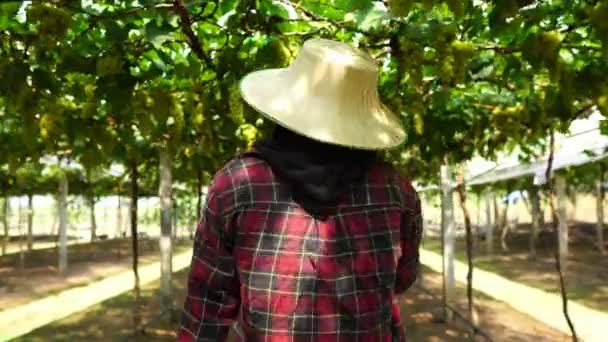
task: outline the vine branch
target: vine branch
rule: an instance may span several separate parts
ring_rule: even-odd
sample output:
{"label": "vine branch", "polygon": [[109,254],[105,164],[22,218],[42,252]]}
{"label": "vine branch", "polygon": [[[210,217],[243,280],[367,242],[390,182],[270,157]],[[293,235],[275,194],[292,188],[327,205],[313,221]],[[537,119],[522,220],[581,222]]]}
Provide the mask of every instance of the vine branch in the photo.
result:
{"label": "vine branch", "polygon": [[550,133],[549,155],[545,174],[551,212],[553,217],[552,224],[552,228],[556,238],[556,246],[554,252],[556,270],[559,276],[560,290],[562,301],[562,310],[572,335],[572,339],[574,342],[578,342],[578,338],[572,321],[569,314],[568,307],[568,298],[565,286],[564,276],[562,270],[561,259],[559,253],[559,243],[558,228],[560,217],[556,214],[555,193],[554,185],[552,178],[555,149],[555,133],[553,128]]}
{"label": "vine branch", "polygon": [[[465,173],[464,167],[461,165],[457,178],[457,191],[459,195],[460,203],[464,218],[466,234],[466,250],[468,267],[467,274],[467,291],[468,317],[469,319],[475,326],[476,322],[476,317],[473,299],[473,291],[472,287],[473,277],[473,243],[471,221],[470,214],[466,202]],[[472,339],[474,339],[474,335],[473,333]]]}
{"label": "vine branch", "polygon": [[210,57],[204,52],[201,42],[195,34],[192,29],[192,22],[188,11],[181,0],[173,0],[173,9],[180,18],[180,22],[182,30],[187,37],[188,37],[189,45],[197,56],[209,66],[212,65],[212,61]]}

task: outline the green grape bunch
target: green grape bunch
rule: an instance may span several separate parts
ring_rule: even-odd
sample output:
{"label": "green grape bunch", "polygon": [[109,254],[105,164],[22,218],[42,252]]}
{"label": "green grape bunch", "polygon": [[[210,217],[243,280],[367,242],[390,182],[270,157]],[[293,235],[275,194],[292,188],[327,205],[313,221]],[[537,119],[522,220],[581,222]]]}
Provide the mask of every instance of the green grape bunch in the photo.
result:
{"label": "green grape bunch", "polygon": [[48,47],[52,47],[57,42],[62,40],[65,36],[72,23],[72,18],[68,11],[62,8],[54,6],[52,3],[35,1],[32,5],[28,7],[27,14],[28,21],[38,25],[37,29],[40,40],[44,42]]}
{"label": "green grape bunch", "polygon": [[415,1],[413,0],[389,0],[388,4],[391,14],[395,17],[403,17],[407,16]]}
{"label": "green grape bunch", "polygon": [[110,76],[119,74],[123,72],[123,61],[122,56],[113,54],[104,56],[97,60],[96,66],[96,70],[97,74],[101,77]]}
{"label": "green grape bunch", "polygon": [[273,38],[266,44],[257,52],[256,59],[257,64],[268,67],[284,67],[290,63],[291,59],[291,53],[284,41],[280,38]]}

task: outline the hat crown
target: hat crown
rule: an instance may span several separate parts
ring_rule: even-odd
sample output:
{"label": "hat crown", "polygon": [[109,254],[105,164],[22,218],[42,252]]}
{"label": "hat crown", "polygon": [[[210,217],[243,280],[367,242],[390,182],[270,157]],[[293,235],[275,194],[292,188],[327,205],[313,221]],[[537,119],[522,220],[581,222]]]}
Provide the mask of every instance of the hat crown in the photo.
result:
{"label": "hat crown", "polygon": [[356,49],[345,43],[321,39],[312,39],[306,41],[297,57],[287,69],[293,80],[293,90],[305,96],[312,95],[327,97],[333,97],[337,100],[343,99],[349,102],[370,101],[375,102],[379,101],[377,92],[378,78],[378,67],[373,58],[363,51]]}
{"label": "hat crown", "polygon": [[377,73],[377,65],[374,59],[368,54],[361,50],[355,48],[348,44],[341,42],[333,41],[325,39],[310,39],[303,44],[302,54],[308,58],[318,58],[321,62],[326,63],[339,65],[356,69],[361,69],[371,71]]}
{"label": "hat crown", "polygon": [[363,149],[381,149],[396,146],[404,140],[406,134],[401,127],[400,119],[382,104],[378,92],[378,65],[370,55],[345,43],[321,39],[312,39],[305,42],[299,54],[287,68],[257,71],[246,76],[241,83],[241,92],[245,100],[259,112],[288,129],[318,141],[339,145]]}

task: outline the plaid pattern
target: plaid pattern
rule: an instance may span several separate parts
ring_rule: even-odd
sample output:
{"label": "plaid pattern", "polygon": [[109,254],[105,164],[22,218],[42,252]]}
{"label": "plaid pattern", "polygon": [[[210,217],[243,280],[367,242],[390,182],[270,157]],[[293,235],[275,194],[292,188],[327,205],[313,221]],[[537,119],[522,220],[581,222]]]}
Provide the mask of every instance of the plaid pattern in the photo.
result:
{"label": "plaid pattern", "polygon": [[231,324],[236,321],[242,340],[272,342],[337,341],[352,342],[405,341],[396,296],[409,288],[415,279],[418,262],[418,250],[422,229],[420,202],[412,185],[390,168],[380,164],[373,166],[362,184],[354,185],[336,208],[329,209],[325,219],[315,219],[302,210],[291,198],[290,186],[276,178],[268,164],[251,155],[243,155],[230,162],[217,174],[209,190],[205,209],[195,237],[193,258],[188,283],[188,294],[184,307],[178,341],[225,341]]}

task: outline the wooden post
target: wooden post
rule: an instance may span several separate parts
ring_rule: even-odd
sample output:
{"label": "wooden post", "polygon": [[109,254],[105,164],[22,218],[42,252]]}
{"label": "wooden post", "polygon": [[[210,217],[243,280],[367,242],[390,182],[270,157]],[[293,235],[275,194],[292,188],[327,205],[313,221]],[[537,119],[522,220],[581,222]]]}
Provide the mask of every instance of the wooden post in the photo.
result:
{"label": "wooden post", "polygon": [[443,276],[443,290],[444,312],[444,317],[447,323],[451,323],[453,319],[453,313],[447,307],[453,303],[455,296],[455,283],[454,252],[455,229],[454,216],[452,180],[452,168],[448,165],[441,165],[441,185],[442,197],[441,201],[442,217],[442,232]]}
{"label": "wooden post", "polygon": [[503,252],[508,252],[509,250],[507,242],[507,237],[510,229],[510,225],[508,217],[510,203],[509,196],[510,192],[511,194],[510,188],[507,192],[506,201],[503,210],[503,214],[501,220],[501,234],[500,238],[501,244],[501,248]]}
{"label": "wooden post", "polygon": [[604,236],[603,232],[604,222],[604,204],[605,194],[604,185],[605,169],[603,164],[600,164],[600,176],[597,183],[596,207],[597,217],[597,222],[596,229],[598,249],[602,255],[606,255],[606,252],[604,244]]}
{"label": "wooden post", "polygon": [[59,197],[57,193],[56,196],[53,197],[56,211],[55,213],[50,215],[53,217],[52,230],[51,234],[55,239],[55,248],[59,248],[59,216],[58,212],[59,208]]}
{"label": "wooden post", "polygon": [[67,271],[68,263],[67,238],[67,205],[68,185],[68,181],[67,176],[64,171],[59,180],[58,208],[59,224],[59,263],[58,267],[61,274]]}
{"label": "wooden post", "polygon": [[530,237],[529,243],[530,253],[530,257],[532,260],[536,259],[537,254],[536,251],[536,244],[538,236],[540,230],[541,220],[539,188],[536,186],[530,186],[529,193],[531,205],[531,213],[532,219]]}
{"label": "wooden post", "polygon": [[493,235],[494,231],[496,231],[499,227],[500,229],[500,223],[501,219],[499,208],[498,199],[496,195],[492,195],[493,205],[493,214],[492,225],[491,230],[492,228],[492,238],[494,238]]}
{"label": "wooden post", "polygon": [[3,198],[1,213],[4,231],[4,235],[2,243],[2,255],[6,254],[9,247],[10,240],[9,225],[9,221],[10,201],[8,195]]}
{"label": "wooden post", "polygon": [[[91,237],[90,236],[91,242],[92,242],[96,240],[97,234],[97,226],[95,212],[95,198],[92,194],[89,198],[90,221]],[[107,209],[104,210],[104,211],[106,218],[105,222],[107,222]]]}
{"label": "wooden post", "polygon": [[482,218],[481,199],[482,195],[479,193],[480,194],[476,194],[476,216],[477,214],[476,221],[476,227],[477,225],[476,231],[478,236],[482,228]]}
{"label": "wooden post", "polygon": [[[126,215],[125,226],[123,230],[123,237],[126,238],[126,237],[131,235],[132,219],[132,203],[129,203],[129,206],[126,211]],[[131,193],[131,201],[133,200],[132,195]],[[138,211],[139,213],[139,209],[138,207]]]}
{"label": "wooden post", "polygon": [[119,194],[117,197],[117,205],[116,230],[115,234],[117,239],[122,237],[122,221],[123,223],[122,216],[122,207],[121,198]]}
{"label": "wooden post", "polygon": [[485,209],[486,213],[485,230],[485,234],[486,252],[490,255],[493,251],[493,234],[494,224],[492,221],[492,194],[488,191],[485,195]]}
{"label": "wooden post", "polygon": [[173,240],[176,240],[178,235],[178,228],[179,224],[178,219],[178,210],[177,201],[174,199],[172,199],[172,228]]}
{"label": "wooden post", "polygon": [[172,209],[172,160],[168,148],[161,148],[159,155],[159,167],[160,177],[159,192],[161,212],[160,224],[161,226],[161,234],[159,242],[160,246],[161,263],[161,313],[168,314],[170,318],[173,303],[171,277],[172,279],[172,217],[171,213]]}
{"label": "wooden post", "polygon": [[569,194],[569,198],[572,205],[571,204],[570,210],[568,214],[569,219],[576,223],[577,219],[577,203],[578,205],[576,188],[572,186],[568,188]]}
{"label": "wooden post", "polygon": [[564,273],[568,272],[567,271],[568,243],[568,234],[567,211],[567,205],[566,182],[563,175],[555,175],[555,185],[558,204],[557,209],[558,220],[559,224],[558,229],[558,244],[559,256]]}
{"label": "wooden post", "polygon": [[28,200],[27,221],[27,250],[30,251],[33,249],[33,219],[34,215],[33,202],[33,194],[29,193],[31,194],[28,194]]}
{"label": "wooden post", "polygon": [[19,269],[23,270],[25,267],[25,252],[24,243],[23,224],[24,208],[21,195],[18,198],[18,205],[17,224],[19,240]]}
{"label": "wooden post", "polygon": [[[419,286],[423,287],[424,281],[424,277],[422,264],[419,261],[417,264],[416,273],[416,277],[415,284]],[[424,211],[424,207],[426,203],[426,195],[424,192],[420,192],[419,194],[418,192],[420,202],[422,207],[423,212]],[[421,237],[421,244],[423,245],[425,240],[424,231],[427,229],[423,229],[423,234]],[[424,223],[423,221],[423,225],[426,226]]]}
{"label": "wooden post", "polygon": [[152,224],[153,226],[154,216],[154,211],[155,209],[152,202],[153,202],[153,197],[147,197],[146,200],[146,225],[149,232],[149,228]]}

